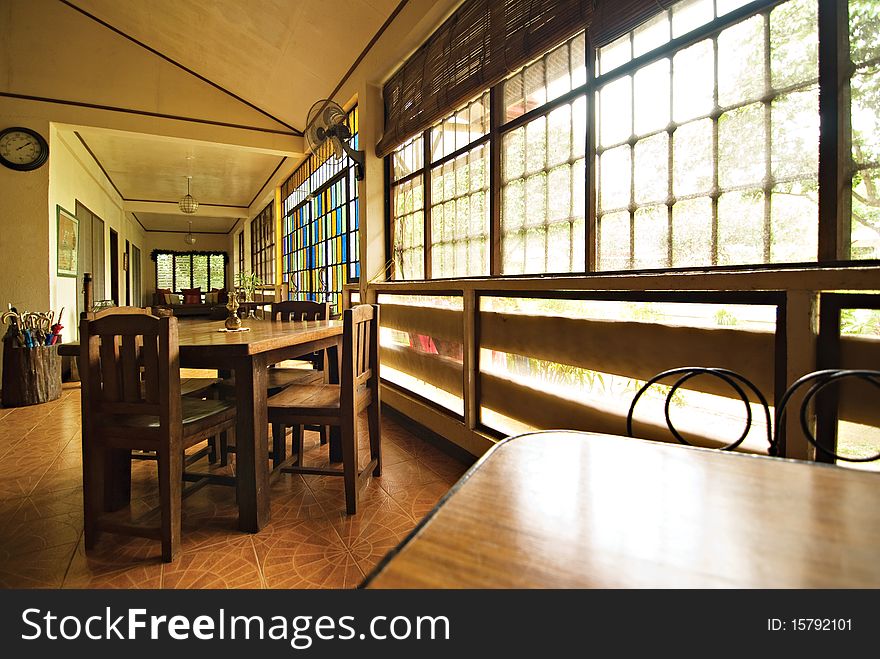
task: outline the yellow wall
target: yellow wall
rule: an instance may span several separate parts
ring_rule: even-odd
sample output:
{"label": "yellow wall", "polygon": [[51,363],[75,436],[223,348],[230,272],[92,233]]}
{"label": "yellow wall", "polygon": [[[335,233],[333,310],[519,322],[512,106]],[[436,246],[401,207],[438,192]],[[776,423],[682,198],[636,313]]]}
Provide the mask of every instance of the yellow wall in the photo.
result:
{"label": "yellow wall", "polygon": [[110,273],[109,240],[111,228],[119,235],[119,249],[118,270],[120,303],[124,303],[126,287],[126,273],[122,269],[122,256],[126,240],[143,251],[145,247],[144,232],[138,223],[124,214],[122,200],[93,159],[75,137],[52,126],[50,130],[49,195],[49,220],[48,243],[50,293],[50,304],[56,312],[64,306],[64,338],[71,341],[75,336],[77,297],[81,293],[78,289],[78,280],[70,277],[58,277],[56,273],[57,255],[57,227],[56,210],[57,204],[74,214],[77,200],[104,221],[105,268],[104,277],[106,291],[94,291],[94,299],[107,299],[110,295]]}

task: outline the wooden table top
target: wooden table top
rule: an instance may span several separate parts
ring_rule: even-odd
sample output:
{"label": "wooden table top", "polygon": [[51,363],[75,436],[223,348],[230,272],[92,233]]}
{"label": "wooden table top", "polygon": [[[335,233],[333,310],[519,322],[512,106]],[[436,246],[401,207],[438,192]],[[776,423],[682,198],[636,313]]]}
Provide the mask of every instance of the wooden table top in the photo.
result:
{"label": "wooden table top", "polygon": [[300,344],[342,335],[343,327],[342,321],[331,320],[301,321],[285,323],[253,319],[244,319],[241,327],[249,327],[249,331],[233,332],[223,332],[217,331],[224,327],[224,321],[196,321],[179,323],[179,343],[181,350],[204,349],[222,349],[226,354],[247,355],[257,354],[295,343]]}
{"label": "wooden table top", "polygon": [[[244,319],[242,325],[251,329],[241,332],[219,332],[224,326],[224,320],[181,320],[178,325],[180,352],[197,353],[222,351],[226,355],[245,356],[266,352],[295,343],[301,344],[342,335],[343,323],[338,320],[299,321],[290,323],[273,322],[266,320]],[[59,345],[59,354],[69,356],[79,356],[79,343],[73,342]]]}
{"label": "wooden table top", "polygon": [[701,449],[608,435],[568,431],[546,431],[522,435],[498,444],[462,479],[415,530],[363,583],[368,588],[773,588],[880,588],[880,474],[827,465]]}

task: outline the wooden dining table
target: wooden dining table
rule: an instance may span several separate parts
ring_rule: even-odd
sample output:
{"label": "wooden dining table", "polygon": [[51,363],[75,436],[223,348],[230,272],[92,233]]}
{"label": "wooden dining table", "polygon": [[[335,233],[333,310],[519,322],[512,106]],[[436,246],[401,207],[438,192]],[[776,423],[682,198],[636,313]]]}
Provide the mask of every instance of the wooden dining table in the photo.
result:
{"label": "wooden dining table", "polygon": [[[341,352],[343,322],[335,320],[301,321],[286,323],[277,323],[266,320],[248,319],[242,323],[249,330],[237,332],[222,332],[223,321],[192,320],[179,322],[179,354],[181,367],[226,370],[234,371],[237,414],[236,429],[236,484],[239,513],[239,529],[248,532],[257,532],[267,524],[270,516],[267,399],[267,369],[269,365],[326,348],[337,355]],[[59,354],[75,357],[79,355],[79,345],[63,343]],[[328,360],[332,372],[339,359],[332,356]]]}
{"label": "wooden dining table", "polygon": [[513,437],[498,443],[459,481],[397,549],[388,554],[361,586],[374,588],[880,588],[880,474],[836,466],[668,444],[618,436],[570,431],[541,431]]}

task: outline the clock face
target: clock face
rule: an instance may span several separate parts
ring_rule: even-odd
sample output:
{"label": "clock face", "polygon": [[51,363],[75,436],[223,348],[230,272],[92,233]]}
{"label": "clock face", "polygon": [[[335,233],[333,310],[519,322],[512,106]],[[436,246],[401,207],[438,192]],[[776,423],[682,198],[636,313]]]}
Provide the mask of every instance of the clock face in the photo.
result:
{"label": "clock face", "polygon": [[27,129],[17,128],[4,129],[0,135],[0,162],[6,166],[14,169],[23,170],[35,169],[45,163],[48,156],[48,146],[43,138],[38,134]]}

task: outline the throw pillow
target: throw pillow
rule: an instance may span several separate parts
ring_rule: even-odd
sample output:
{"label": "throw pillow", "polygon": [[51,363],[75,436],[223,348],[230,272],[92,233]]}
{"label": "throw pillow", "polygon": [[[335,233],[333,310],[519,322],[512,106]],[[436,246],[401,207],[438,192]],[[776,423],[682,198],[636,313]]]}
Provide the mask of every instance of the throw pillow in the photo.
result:
{"label": "throw pillow", "polygon": [[181,304],[181,296],[173,293],[163,295],[165,304],[172,305],[177,305]]}
{"label": "throw pillow", "polygon": [[218,304],[218,293],[214,291],[205,294],[205,304],[210,306],[214,306]]}
{"label": "throw pillow", "polygon": [[202,302],[201,297],[201,292],[200,287],[189,289],[182,289],[183,297],[183,304],[199,304]]}
{"label": "throw pillow", "polygon": [[218,292],[217,303],[220,304],[224,304],[228,303],[228,293],[226,290],[219,288],[214,288],[211,292]]}

